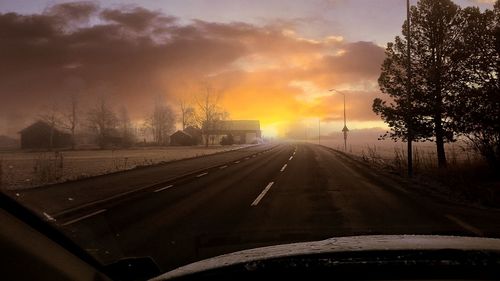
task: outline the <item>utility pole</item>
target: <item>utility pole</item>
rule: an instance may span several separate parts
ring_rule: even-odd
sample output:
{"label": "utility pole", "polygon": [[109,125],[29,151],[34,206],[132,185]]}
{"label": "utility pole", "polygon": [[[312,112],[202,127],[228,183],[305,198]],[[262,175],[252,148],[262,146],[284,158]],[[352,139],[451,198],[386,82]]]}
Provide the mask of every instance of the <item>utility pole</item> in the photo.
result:
{"label": "utility pole", "polygon": [[411,96],[411,35],[410,4],[410,0],[407,0],[407,61],[407,102],[408,110],[407,114],[409,115],[407,118],[407,155],[408,176],[411,177],[413,176],[413,157],[412,144],[413,140],[412,129],[413,110],[411,109],[412,105]]}

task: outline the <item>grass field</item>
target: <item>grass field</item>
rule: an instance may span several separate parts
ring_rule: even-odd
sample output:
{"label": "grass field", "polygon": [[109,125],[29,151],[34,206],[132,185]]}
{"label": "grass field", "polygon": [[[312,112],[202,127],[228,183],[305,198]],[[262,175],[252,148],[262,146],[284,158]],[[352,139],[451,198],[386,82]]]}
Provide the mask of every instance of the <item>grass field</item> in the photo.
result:
{"label": "grass field", "polygon": [[[402,156],[406,157],[407,144],[402,142],[396,142],[389,140],[378,141],[376,140],[372,140],[364,142],[360,140],[348,141],[346,153],[353,154],[359,156],[363,156],[369,158],[377,158],[386,162],[391,162],[398,159]],[[445,149],[448,160],[451,163],[461,163],[471,161],[481,160],[481,156],[474,151],[464,142],[456,142],[454,143],[445,144]],[[422,143],[413,143],[414,158],[415,157],[422,161],[437,162],[436,149],[435,143],[429,142]],[[344,152],[344,145],[343,140],[334,140],[328,139],[321,141],[321,144]]]}
{"label": "grass field", "polygon": [[121,150],[85,150],[54,152],[38,152],[6,151],[0,152],[0,188],[9,190],[29,188],[42,185],[110,173],[123,170],[132,169],[139,166],[144,166],[204,155],[241,148],[243,146],[212,146],[207,148],[200,146],[195,147],[163,147],[141,148]]}
{"label": "grass field", "polygon": [[[429,191],[436,192],[459,201],[479,203],[481,205],[500,207],[500,181],[498,173],[491,169],[480,155],[463,142],[445,144],[447,167],[439,170],[437,163],[437,156],[435,143],[430,142],[424,143],[415,143],[413,149],[414,180],[419,184],[425,183]],[[348,144],[346,152],[354,155],[373,166],[405,177],[407,173],[407,143],[388,141],[358,142]],[[324,140],[321,144],[343,151],[344,149],[343,143],[338,140]]]}

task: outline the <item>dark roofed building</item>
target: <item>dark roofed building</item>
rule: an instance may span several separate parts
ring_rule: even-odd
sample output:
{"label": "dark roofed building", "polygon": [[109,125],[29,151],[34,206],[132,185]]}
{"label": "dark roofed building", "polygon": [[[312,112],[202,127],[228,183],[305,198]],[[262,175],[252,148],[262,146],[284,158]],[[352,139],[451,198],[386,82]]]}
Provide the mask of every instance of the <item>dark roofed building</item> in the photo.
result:
{"label": "dark roofed building", "polygon": [[70,147],[72,142],[71,135],[51,126],[47,123],[43,121],[38,121],[25,128],[19,132],[21,136],[21,149],[44,149],[59,148]]}
{"label": "dark roofed building", "polygon": [[221,130],[226,130],[234,132],[235,131],[242,131],[255,132],[259,131],[260,133],[260,121],[258,120],[226,120],[222,121],[219,121]]}
{"label": "dark roofed building", "polygon": [[221,121],[218,121],[214,129],[207,131],[211,138],[210,143],[219,143],[224,136],[232,135],[235,143],[238,144],[249,144],[257,142],[261,138],[260,121],[258,120],[225,120]]}

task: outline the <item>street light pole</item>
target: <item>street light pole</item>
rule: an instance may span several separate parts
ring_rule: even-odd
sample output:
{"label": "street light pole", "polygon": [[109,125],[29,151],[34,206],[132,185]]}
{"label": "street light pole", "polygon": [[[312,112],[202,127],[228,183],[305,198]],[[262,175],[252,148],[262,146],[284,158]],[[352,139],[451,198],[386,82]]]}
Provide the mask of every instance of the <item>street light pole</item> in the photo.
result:
{"label": "street light pole", "polygon": [[344,151],[347,151],[347,135],[349,131],[349,130],[346,125],[346,97],[345,93],[339,91],[335,89],[331,89],[328,91],[334,91],[342,95],[343,95],[343,99],[344,103],[343,102],[344,116],[344,126],[342,130],[344,137]]}

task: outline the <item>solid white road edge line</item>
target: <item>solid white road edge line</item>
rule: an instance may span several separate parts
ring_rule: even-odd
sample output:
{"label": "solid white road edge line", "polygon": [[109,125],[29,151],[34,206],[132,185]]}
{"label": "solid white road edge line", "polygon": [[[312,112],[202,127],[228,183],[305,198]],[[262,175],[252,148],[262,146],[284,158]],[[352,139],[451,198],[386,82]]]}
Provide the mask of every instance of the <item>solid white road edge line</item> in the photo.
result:
{"label": "solid white road edge line", "polygon": [[45,212],[43,212],[43,215],[48,219],[46,220],[52,221],[56,221],[56,219],[55,219],[51,216]]}
{"label": "solid white road edge line", "polygon": [[257,206],[258,204],[266,194],[274,183],[275,182],[270,182],[265,188],[253,202],[251,205],[252,206]]}
{"label": "solid white road edge line", "polygon": [[202,173],[196,176],[198,178],[202,177],[208,174],[208,172],[203,172],[205,173]]}
{"label": "solid white road edge line", "polygon": [[63,222],[62,226],[66,226],[80,221],[97,215],[101,213],[106,212],[106,209],[102,209],[97,211],[96,211],[78,218],[72,220],[64,223]]}
{"label": "solid white road edge line", "polygon": [[164,187],[163,187],[156,190],[153,191],[155,192],[160,192],[169,188],[173,187],[173,185],[169,185]]}

